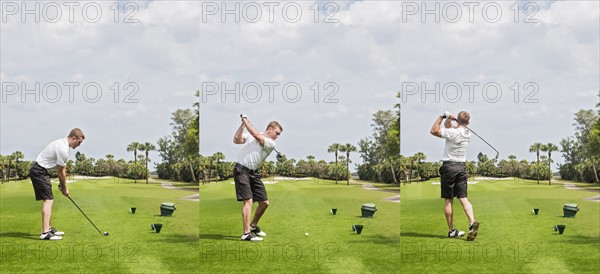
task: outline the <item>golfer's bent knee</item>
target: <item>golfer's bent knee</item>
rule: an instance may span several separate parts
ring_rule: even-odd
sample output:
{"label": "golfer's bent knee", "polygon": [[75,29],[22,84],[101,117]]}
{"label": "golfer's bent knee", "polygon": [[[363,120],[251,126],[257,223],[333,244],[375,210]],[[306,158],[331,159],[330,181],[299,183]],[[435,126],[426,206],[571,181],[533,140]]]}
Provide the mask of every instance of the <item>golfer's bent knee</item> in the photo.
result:
{"label": "golfer's bent knee", "polygon": [[267,200],[263,201],[261,201],[260,204],[262,206],[265,208],[267,208],[269,205],[269,201]]}

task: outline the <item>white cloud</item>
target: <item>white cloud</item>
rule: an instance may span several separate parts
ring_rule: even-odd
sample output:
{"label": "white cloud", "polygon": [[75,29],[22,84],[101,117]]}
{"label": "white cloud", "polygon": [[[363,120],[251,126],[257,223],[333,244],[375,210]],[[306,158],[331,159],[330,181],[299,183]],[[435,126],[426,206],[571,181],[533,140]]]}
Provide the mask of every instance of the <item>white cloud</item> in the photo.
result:
{"label": "white cloud", "polygon": [[[27,144],[31,143],[27,136],[40,135],[34,142],[50,142],[55,136],[51,132],[60,132],[61,136],[73,126],[84,127],[92,142],[81,148],[88,155],[98,158],[110,152],[120,158],[127,154],[123,147],[112,140],[119,135],[151,141],[169,133],[170,114],[177,108],[191,108],[194,101],[193,91],[197,89],[198,62],[201,53],[193,50],[198,43],[198,10],[183,2],[157,3],[138,7],[134,17],[139,23],[123,23],[124,18],[131,10],[120,14],[119,23],[114,23],[115,15],[109,7],[117,2],[98,2],[103,12],[101,19],[96,23],[89,23],[76,15],[72,24],[66,16],[56,23],[36,22],[32,20],[22,23],[19,17],[11,18],[5,23],[0,24],[2,34],[0,55],[3,84],[8,81],[26,85],[30,90],[36,82],[42,87],[27,95],[25,104],[18,94],[2,104],[2,154],[19,148],[29,159],[39,153],[38,148]],[[55,82],[62,87],[63,95],[60,101],[52,103],[42,99],[38,104],[33,100],[34,96],[44,96],[43,85]],[[90,83],[95,83],[101,87],[101,96],[97,103],[86,102],[82,87]],[[69,94],[66,82],[77,82],[74,93]],[[134,103],[126,103],[128,97]]]}
{"label": "white cloud", "polygon": [[[287,23],[281,15],[283,2],[275,8],[274,23],[268,22],[268,7],[258,1],[263,17],[256,23],[248,22],[249,17],[242,17],[239,24],[229,16],[224,24],[217,14],[202,22],[202,2],[177,1],[141,3],[135,16],[139,23],[114,23],[109,3],[101,2],[107,12],[100,22],[91,24],[79,20],[75,23],[61,21],[55,24],[10,22],[1,24],[1,81],[28,82],[97,82],[104,88],[103,100],[96,104],[82,103],[81,94],[75,103],[51,104],[23,104],[13,99],[2,106],[2,150],[19,146],[18,136],[7,133],[23,121],[42,115],[51,121],[77,112],[76,122],[88,123],[97,117],[107,117],[98,126],[114,127],[113,119],[132,128],[145,130],[140,135],[156,139],[166,134],[171,112],[178,108],[190,108],[195,99],[192,92],[202,88],[201,83],[225,83],[230,90],[236,84],[259,83],[264,93],[258,103],[246,100],[221,102],[221,94],[208,96],[202,106],[201,150],[209,152],[224,151],[229,158],[236,155],[237,147],[227,142],[239,123],[239,113],[246,112],[261,127],[273,118],[285,122],[286,131],[278,143],[292,157],[303,158],[308,151],[319,158],[330,157],[325,149],[332,142],[355,142],[370,135],[371,115],[377,110],[391,109],[400,100],[394,96],[407,83],[426,84],[428,88],[453,82],[461,85],[464,99],[457,102],[422,100],[420,94],[409,96],[403,106],[403,151],[421,150],[435,160],[441,148],[428,135],[429,128],[439,111],[467,109],[472,112],[477,130],[495,138],[502,150],[522,158],[531,156],[522,151],[523,143],[532,143],[543,137],[557,142],[568,134],[574,110],[595,107],[599,73],[598,2],[532,2],[540,8],[533,16],[537,23],[523,23],[527,11],[522,10],[517,24],[512,6],[523,2],[498,2],[503,13],[499,23],[487,23],[480,10],[487,2],[480,2],[471,24],[467,15],[468,7],[460,2],[462,17],[455,23],[449,23],[447,14],[438,25],[429,15],[423,23],[419,14],[403,19],[402,3],[391,1],[339,2],[339,9],[333,17],[338,23],[323,23],[327,11],[321,11],[317,24],[310,2],[298,2],[304,14],[298,23]],[[115,83],[137,83],[139,103],[131,105],[113,102],[111,86]],[[494,104],[485,100],[481,87],[496,82],[502,89],[502,98]],[[297,102],[287,102],[281,87],[293,82],[302,88],[302,98]],[[473,100],[469,102],[465,82],[478,82]],[[268,95],[267,82],[278,82],[271,99]],[[547,116],[559,117],[562,131],[551,129],[558,124]],[[323,103],[330,95],[338,103]],[[523,103],[530,95],[538,103]],[[473,151],[486,149],[474,142]],[[449,2],[438,2],[451,11]],[[535,89],[527,89],[526,84],[535,84]],[[109,134],[99,129],[96,134]],[[517,143],[514,136],[523,136]],[[4,117],[24,117],[9,120]],[[111,145],[101,145],[105,151]]]}

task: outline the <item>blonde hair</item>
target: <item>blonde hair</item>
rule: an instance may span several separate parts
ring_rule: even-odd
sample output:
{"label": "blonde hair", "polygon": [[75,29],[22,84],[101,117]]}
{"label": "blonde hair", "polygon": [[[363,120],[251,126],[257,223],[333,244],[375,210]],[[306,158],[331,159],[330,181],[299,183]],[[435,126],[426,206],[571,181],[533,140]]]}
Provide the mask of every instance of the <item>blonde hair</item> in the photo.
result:
{"label": "blonde hair", "polygon": [[457,118],[458,122],[459,122],[464,125],[468,125],[470,121],[470,115],[469,113],[465,111],[460,111]]}
{"label": "blonde hair", "polygon": [[275,121],[270,121],[266,129],[268,130],[269,127],[276,128],[276,127],[280,129],[282,132],[283,130],[283,129],[281,125],[280,126],[279,122]]}
{"label": "blonde hair", "polygon": [[82,140],[85,139],[85,136],[81,129],[77,128],[73,128],[70,132],[68,136],[68,138],[75,137],[82,139]]}

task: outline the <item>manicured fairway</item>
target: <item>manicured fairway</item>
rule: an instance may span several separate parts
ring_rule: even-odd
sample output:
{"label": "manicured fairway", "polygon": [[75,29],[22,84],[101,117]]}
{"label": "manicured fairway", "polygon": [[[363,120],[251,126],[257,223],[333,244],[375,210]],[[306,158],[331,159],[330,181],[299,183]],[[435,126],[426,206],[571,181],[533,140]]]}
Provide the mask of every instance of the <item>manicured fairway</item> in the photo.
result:
{"label": "manicured fairway", "polygon": [[[29,180],[1,185],[1,220],[0,224],[2,273],[44,272],[49,273],[137,273],[198,272],[198,202],[180,199],[193,193],[191,191],[166,189],[155,183],[146,184],[140,181],[136,184],[128,180],[110,178],[102,179],[81,178],[68,185],[72,198],[102,232],[107,231],[111,234],[107,237],[101,236],[75,206],[54,187],[55,200],[53,214],[53,225],[66,233],[62,241],[44,241],[38,240],[41,227],[40,212],[41,202],[35,201],[32,187]],[[160,217],[160,204],[164,202],[174,202],[177,208],[171,217]],[[151,223],[163,223],[163,228],[160,235],[151,230]],[[136,214],[130,214],[129,209],[133,206],[137,207]]]}
{"label": "manicured fairway", "polygon": [[[398,194],[396,193],[362,189],[360,182],[353,183],[349,186],[344,182],[336,186],[335,182],[309,179],[300,181],[282,180],[266,186],[271,204],[259,225],[268,234],[263,242],[241,242],[240,237],[242,232],[241,215],[241,202],[236,202],[234,186],[230,181],[200,185],[200,260],[202,270],[207,273],[240,272],[263,273],[374,273],[397,272],[399,265],[400,204],[381,200]],[[361,218],[361,206],[366,203],[375,203],[378,209],[373,218]],[[360,236],[351,230],[353,224],[364,224],[364,230]],[[331,215],[330,208],[338,208],[337,215]]]}
{"label": "manicured fairway", "polygon": [[[402,186],[401,230],[401,271],[409,273],[442,272],[472,273],[476,272],[499,273],[598,273],[600,269],[600,203],[581,199],[600,194],[596,192],[569,190],[564,188],[561,183],[548,186],[546,181],[539,185],[534,181],[513,180],[493,181],[489,180],[469,186],[469,197],[475,209],[475,216],[481,223],[478,237],[472,242],[466,242],[465,237],[458,239],[446,239],[447,228],[443,213],[443,201],[440,197],[439,185],[432,184],[433,181]],[[468,222],[460,204],[455,200],[454,209],[455,227],[461,230],[468,230]],[[580,209],[575,218],[564,218],[562,209],[564,203],[577,203]],[[555,224],[566,224],[566,229],[564,235],[560,235],[552,229]],[[539,215],[533,215],[532,208],[540,208]]]}

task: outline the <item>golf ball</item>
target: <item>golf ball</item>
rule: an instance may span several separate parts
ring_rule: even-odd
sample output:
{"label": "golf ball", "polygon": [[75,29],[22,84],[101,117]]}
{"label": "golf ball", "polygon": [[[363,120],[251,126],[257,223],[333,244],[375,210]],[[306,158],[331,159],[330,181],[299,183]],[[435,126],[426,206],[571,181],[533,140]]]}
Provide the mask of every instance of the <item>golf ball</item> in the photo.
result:
{"label": "golf ball", "polygon": [[108,236],[109,234],[109,232],[104,232],[103,234],[104,236]]}
{"label": "golf ball", "polygon": [[308,231],[307,233],[306,231],[305,236],[309,236]]}

